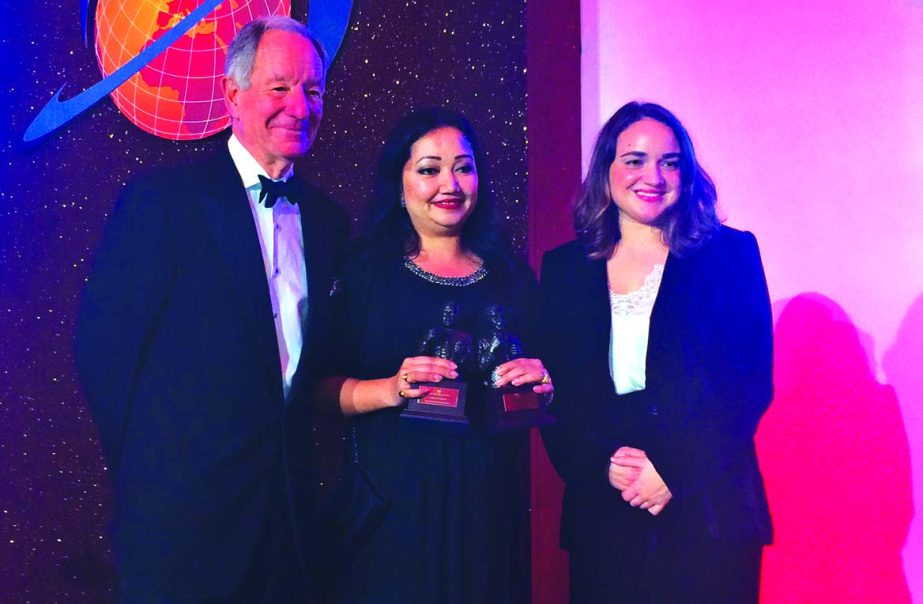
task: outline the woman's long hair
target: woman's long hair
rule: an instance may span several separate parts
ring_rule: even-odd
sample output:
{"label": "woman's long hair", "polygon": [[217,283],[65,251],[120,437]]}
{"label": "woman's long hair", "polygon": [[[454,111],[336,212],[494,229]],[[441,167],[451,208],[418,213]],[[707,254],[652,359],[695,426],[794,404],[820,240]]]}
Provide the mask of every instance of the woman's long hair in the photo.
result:
{"label": "woman's long hair", "polygon": [[604,125],[596,140],[587,176],[580,188],[574,210],[574,223],[578,238],[584,245],[590,259],[609,259],[621,237],[618,220],[618,209],[612,200],[609,188],[609,170],[615,158],[617,140],[621,133],[634,123],[643,119],[652,119],[663,124],[671,129],[679,145],[681,186],[678,200],[659,217],[655,226],[661,229],[664,240],[672,253],[681,256],[696,250],[717,232],[721,222],[716,213],[717,193],[713,182],[697,161],[690,136],[679,120],[668,109],[653,103],[630,102],[619,109]]}
{"label": "woman's long hair", "polygon": [[502,233],[495,215],[495,208],[489,184],[487,163],[473,127],[463,115],[452,110],[437,107],[416,110],[399,120],[388,136],[379,157],[374,180],[371,204],[374,217],[367,236],[375,246],[385,246],[406,256],[415,256],[420,250],[420,238],[413,226],[406,208],[401,206],[404,167],[410,156],[413,144],[431,131],[444,127],[459,129],[471,146],[478,175],[477,201],[461,232],[462,246],[487,261],[505,263],[511,256],[507,240]]}

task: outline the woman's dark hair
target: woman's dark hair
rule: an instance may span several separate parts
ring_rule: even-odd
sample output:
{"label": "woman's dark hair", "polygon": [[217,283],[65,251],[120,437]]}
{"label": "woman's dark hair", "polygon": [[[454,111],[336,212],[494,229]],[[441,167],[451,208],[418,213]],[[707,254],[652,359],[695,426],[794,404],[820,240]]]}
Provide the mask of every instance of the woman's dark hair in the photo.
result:
{"label": "woman's dark hair", "polygon": [[678,200],[658,218],[656,226],[661,229],[665,242],[672,253],[680,256],[696,250],[717,232],[721,222],[716,213],[717,193],[713,182],[697,161],[690,136],[679,120],[668,109],[653,103],[630,102],[619,109],[604,125],[596,140],[587,176],[580,188],[574,210],[574,223],[578,238],[582,241],[591,259],[608,259],[621,237],[618,221],[618,209],[613,202],[609,189],[609,170],[615,158],[617,140],[621,133],[634,123],[643,119],[652,119],[663,124],[671,129],[679,145],[681,188]]}
{"label": "woman's dark hair", "polygon": [[509,247],[497,221],[489,184],[487,163],[475,132],[470,122],[460,113],[444,108],[435,107],[416,110],[399,120],[387,137],[379,158],[374,179],[372,199],[373,219],[367,238],[376,246],[384,245],[407,256],[414,256],[420,251],[420,239],[405,208],[401,206],[404,167],[410,156],[413,144],[428,133],[440,128],[449,127],[459,130],[472,148],[479,181],[477,202],[462,231],[462,246],[485,260],[505,262],[510,256]]}

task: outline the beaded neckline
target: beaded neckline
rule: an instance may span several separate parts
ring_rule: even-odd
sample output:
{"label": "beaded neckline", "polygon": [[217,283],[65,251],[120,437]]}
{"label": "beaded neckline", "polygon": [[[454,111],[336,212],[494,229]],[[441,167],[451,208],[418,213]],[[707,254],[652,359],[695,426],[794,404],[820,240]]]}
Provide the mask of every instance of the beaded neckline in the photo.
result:
{"label": "beaded neckline", "polygon": [[404,257],[404,266],[413,274],[425,280],[439,285],[455,287],[464,287],[469,286],[481,280],[489,273],[483,261],[480,265],[474,272],[468,275],[459,277],[448,277],[435,274],[421,268],[408,257]]}

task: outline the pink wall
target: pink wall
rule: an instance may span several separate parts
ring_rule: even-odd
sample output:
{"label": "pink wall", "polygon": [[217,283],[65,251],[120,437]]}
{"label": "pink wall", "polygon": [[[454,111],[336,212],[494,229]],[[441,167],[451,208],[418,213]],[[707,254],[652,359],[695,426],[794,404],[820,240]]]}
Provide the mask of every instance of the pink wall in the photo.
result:
{"label": "pink wall", "polygon": [[717,183],[721,204],[729,225],[754,231],[760,241],[776,315],[776,401],[762,423],[758,440],[777,531],[777,544],[767,551],[764,572],[764,602],[880,602],[923,601],[923,522],[911,506],[923,507],[923,3],[918,0],[779,1],[747,4],[733,1],[582,0],[582,111],[584,166],[597,129],[618,106],[634,98],[658,101],[677,113],[693,135],[701,159]]}

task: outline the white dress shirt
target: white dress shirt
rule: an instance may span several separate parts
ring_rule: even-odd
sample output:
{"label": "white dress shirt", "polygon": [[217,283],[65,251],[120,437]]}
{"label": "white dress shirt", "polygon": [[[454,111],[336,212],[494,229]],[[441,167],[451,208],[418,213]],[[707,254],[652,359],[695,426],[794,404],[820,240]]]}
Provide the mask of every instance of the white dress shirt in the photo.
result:
{"label": "white dress shirt", "polygon": [[[281,374],[284,396],[288,399],[294,374],[301,356],[303,340],[303,328],[308,309],[306,268],[304,257],[304,246],[299,207],[281,197],[272,208],[265,207],[259,200],[261,185],[258,177],[261,175],[268,178],[268,174],[233,134],[228,141],[229,151],[246,190],[260,243],[271,300],[281,367]],[[292,176],[294,170],[290,167],[280,180],[286,180]]]}
{"label": "white dress shirt", "polygon": [[641,288],[628,294],[617,294],[609,290],[612,328],[610,340],[610,372],[617,394],[624,394],[646,389],[646,362],[651,314],[662,279],[664,264],[657,264],[647,276]]}

